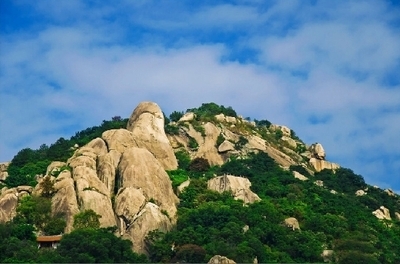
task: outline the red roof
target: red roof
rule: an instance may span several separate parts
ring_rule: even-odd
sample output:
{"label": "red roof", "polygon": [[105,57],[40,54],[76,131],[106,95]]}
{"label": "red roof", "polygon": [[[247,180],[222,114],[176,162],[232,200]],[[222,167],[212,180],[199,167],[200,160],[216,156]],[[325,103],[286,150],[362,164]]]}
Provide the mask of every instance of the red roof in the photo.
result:
{"label": "red roof", "polygon": [[56,235],[52,236],[38,236],[37,238],[37,242],[59,242],[61,240],[62,236],[63,235]]}

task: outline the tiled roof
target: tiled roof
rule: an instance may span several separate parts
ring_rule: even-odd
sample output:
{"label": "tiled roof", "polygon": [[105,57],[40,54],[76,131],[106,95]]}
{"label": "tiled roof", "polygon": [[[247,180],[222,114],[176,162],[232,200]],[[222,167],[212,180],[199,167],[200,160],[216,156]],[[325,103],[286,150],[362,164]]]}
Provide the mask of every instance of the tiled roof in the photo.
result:
{"label": "tiled roof", "polygon": [[59,242],[61,240],[62,236],[63,235],[56,235],[52,236],[38,236],[37,238],[37,242]]}

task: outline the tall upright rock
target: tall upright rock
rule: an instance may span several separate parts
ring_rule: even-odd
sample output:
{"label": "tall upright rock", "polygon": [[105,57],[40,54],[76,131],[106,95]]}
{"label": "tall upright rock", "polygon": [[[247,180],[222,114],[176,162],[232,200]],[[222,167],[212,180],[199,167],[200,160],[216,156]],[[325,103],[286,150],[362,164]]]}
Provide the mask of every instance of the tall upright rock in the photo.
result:
{"label": "tall upright rock", "polygon": [[127,126],[127,130],[132,132],[133,136],[139,147],[144,148],[150,151],[163,166],[165,170],[172,170],[177,169],[178,165],[174,152],[164,130],[164,116],[159,106],[153,102],[141,102],[135,109],[129,119]]}

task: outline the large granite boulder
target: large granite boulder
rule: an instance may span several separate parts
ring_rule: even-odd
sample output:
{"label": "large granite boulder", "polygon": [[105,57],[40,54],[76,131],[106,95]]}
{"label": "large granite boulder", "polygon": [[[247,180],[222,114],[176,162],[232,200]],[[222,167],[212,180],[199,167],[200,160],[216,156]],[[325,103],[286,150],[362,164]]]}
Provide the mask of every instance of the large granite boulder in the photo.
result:
{"label": "large granite boulder", "polygon": [[13,219],[16,215],[16,210],[18,203],[19,198],[17,189],[16,188],[12,188],[2,191],[2,192],[0,196],[0,223],[4,223],[9,221]]}
{"label": "large granite boulder", "polygon": [[3,162],[1,163],[0,164],[0,181],[4,181],[8,176],[8,174],[7,170],[10,163],[11,162]]}
{"label": "large granite boulder", "polygon": [[167,232],[172,229],[173,225],[170,219],[168,214],[157,205],[153,203],[148,202],[138,214],[134,217],[134,222],[126,227],[126,231],[122,237],[125,239],[130,239],[133,243],[133,250],[138,253],[148,254],[145,239],[149,232],[154,230],[158,230],[162,232]]}
{"label": "large granite boulder", "polygon": [[164,130],[164,115],[160,108],[156,103],[150,102],[141,102],[132,113],[127,125],[127,130],[131,131],[135,140],[139,147],[144,148],[151,152],[162,165],[165,170],[172,170],[177,169],[178,165],[174,152]]}
{"label": "large granite boulder", "polygon": [[234,176],[230,175],[224,175],[213,178],[208,181],[208,189],[210,189],[221,193],[225,191],[228,191],[232,193],[235,199],[244,201],[244,203],[252,203],[261,200],[258,195],[250,190],[251,182],[247,178]]}
{"label": "large granite boulder", "polygon": [[326,156],[325,151],[323,147],[320,143],[315,143],[310,146],[309,150],[311,153],[312,157],[313,157],[320,160],[325,160]]}
{"label": "large granite boulder", "polygon": [[372,212],[372,214],[376,217],[381,220],[391,220],[391,218],[390,214],[389,209],[383,206],[380,207],[380,208]]}
{"label": "large granite boulder", "polygon": [[209,261],[208,264],[236,264],[236,262],[224,256],[218,255],[213,256]]}
{"label": "large granite boulder", "polygon": [[297,219],[293,217],[289,217],[291,218],[287,218],[284,220],[284,224],[288,227],[293,229],[291,230],[300,230],[300,228],[299,223]]}

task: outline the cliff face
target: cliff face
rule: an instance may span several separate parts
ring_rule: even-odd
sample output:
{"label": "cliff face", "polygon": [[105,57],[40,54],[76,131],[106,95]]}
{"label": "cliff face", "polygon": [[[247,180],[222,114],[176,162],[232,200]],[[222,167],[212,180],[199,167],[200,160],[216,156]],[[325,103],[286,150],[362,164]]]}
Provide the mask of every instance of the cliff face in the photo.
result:
{"label": "cliff face", "polygon": [[[54,162],[48,167],[47,173],[50,177],[52,171],[67,167],[70,168],[61,171],[57,178],[52,177],[55,193],[52,199],[52,213],[65,215],[67,222],[65,232],[73,231],[73,220],[75,214],[90,209],[100,215],[100,227],[118,226],[117,234],[133,242],[133,249],[140,253],[146,253],[144,239],[149,231],[157,229],[168,232],[176,221],[177,204],[179,200],[173,191],[169,177],[165,169],[177,169],[177,162],[172,148],[164,131],[164,122],[163,115],[160,109],[155,103],[146,102],[140,104],[133,113],[128,123],[128,129],[115,129],[104,132],[100,138],[96,138],[76,150],[73,155],[66,163]],[[18,200],[24,191],[30,194],[32,190],[31,186],[29,190],[21,190],[17,188],[2,191],[0,199],[1,208],[0,215],[0,221],[5,222],[15,217]],[[42,194],[41,186],[39,183],[34,190],[35,194]]]}

